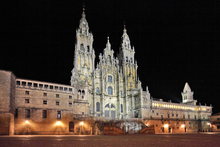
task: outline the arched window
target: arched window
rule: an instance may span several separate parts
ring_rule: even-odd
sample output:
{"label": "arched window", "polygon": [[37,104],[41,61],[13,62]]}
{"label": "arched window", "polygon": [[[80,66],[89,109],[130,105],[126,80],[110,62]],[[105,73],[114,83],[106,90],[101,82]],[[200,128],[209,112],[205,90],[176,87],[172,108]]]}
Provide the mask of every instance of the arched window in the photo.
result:
{"label": "arched window", "polygon": [[128,62],[128,57],[126,57],[126,62]]}
{"label": "arched window", "polygon": [[100,90],[98,86],[96,89],[96,93],[99,94],[100,92]]}
{"label": "arched window", "polygon": [[99,112],[100,112],[100,103],[98,101],[96,104],[96,111]]}
{"label": "arched window", "polygon": [[90,48],[91,47],[87,46],[87,51],[90,52]]}
{"label": "arched window", "polygon": [[80,50],[84,51],[84,47],[83,44],[80,44]]}
{"label": "arched window", "polygon": [[110,85],[108,88],[108,94],[111,95],[113,94],[113,89]]}
{"label": "arched window", "polygon": [[130,57],[130,62],[133,63],[133,59],[131,58]]}
{"label": "arched window", "polygon": [[121,104],[121,113],[123,113],[123,104]]}
{"label": "arched window", "polygon": [[108,75],[108,82],[110,82],[111,84],[112,80],[112,76],[110,75]]}
{"label": "arched window", "polygon": [[82,92],[83,96],[85,93],[85,91],[83,89]]}
{"label": "arched window", "polygon": [[81,94],[81,90],[78,90],[78,93]]}

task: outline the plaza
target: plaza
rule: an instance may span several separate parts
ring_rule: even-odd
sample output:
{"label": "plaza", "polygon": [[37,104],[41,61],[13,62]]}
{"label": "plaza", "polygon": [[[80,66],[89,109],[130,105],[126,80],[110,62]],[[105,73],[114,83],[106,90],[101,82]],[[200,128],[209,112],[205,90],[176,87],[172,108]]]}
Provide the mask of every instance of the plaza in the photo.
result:
{"label": "plaza", "polygon": [[83,147],[87,146],[92,147],[100,147],[98,146],[105,147],[132,147],[136,146],[140,147],[145,146],[174,146],[184,146],[195,147],[199,146],[202,147],[206,147],[210,146],[215,147],[220,146],[220,134],[211,133],[197,134],[169,134],[147,135],[131,135],[101,136],[97,135],[97,136],[82,135],[78,136],[70,135],[39,135],[41,136],[33,135],[26,135],[4,136],[0,136],[0,146],[3,147],[13,146],[20,147],[44,147],[48,146],[53,147],[60,147],[62,146],[67,147],[71,146],[78,147]]}

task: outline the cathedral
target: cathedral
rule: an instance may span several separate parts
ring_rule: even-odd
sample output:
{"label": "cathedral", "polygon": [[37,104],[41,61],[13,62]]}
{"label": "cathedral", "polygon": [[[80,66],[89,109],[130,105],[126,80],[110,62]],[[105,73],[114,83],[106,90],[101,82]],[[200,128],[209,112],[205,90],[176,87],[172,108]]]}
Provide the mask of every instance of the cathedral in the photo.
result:
{"label": "cathedral", "polygon": [[69,85],[17,78],[12,72],[8,71],[0,70],[0,135],[27,134],[88,134],[92,135],[103,134],[133,134],[137,133],[141,134],[146,133],[190,133],[202,131],[210,131],[210,117],[212,113],[212,106],[198,105],[193,96],[194,93],[187,82],[186,83],[181,93],[183,102],[179,103],[167,102],[162,99],[152,97],[147,86],[144,90],[138,76],[137,70],[138,66],[135,57],[135,48],[131,44],[126,27],[124,28],[121,39],[121,43],[118,55],[114,55],[114,52],[111,47],[110,38],[107,36],[106,45],[104,52],[99,55],[99,62],[95,64],[95,51],[93,47],[93,43],[94,39],[87,22],[84,10],[79,23],[79,27],[76,31],[76,39],[72,74]]}
{"label": "cathedral", "polygon": [[91,32],[89,32],[89,26],[85,16],[85,13],[83,12],[79,27],[76,32],[75,56],[74,57],[74,67],[72,71],[71,86],[80,87],[78,92],[82,94],[82,89],[86,89],[88,96],[90,112],[93,116],[111,118],[111,119],[136,118],[141,118],[141,83],[138,78],[137,73],[137,63],[134,56],[135,52],[134,47],[132,47],[130,41],[126,28],[124,28],[123,32],[121,45],[119,54],[115,58],[114,53],[111,47],[109,37],[107,37],[106,46],[104,50],[104,53],[99,55],[99,61],[95,67],[95,52],[93,48],[93,36]]}

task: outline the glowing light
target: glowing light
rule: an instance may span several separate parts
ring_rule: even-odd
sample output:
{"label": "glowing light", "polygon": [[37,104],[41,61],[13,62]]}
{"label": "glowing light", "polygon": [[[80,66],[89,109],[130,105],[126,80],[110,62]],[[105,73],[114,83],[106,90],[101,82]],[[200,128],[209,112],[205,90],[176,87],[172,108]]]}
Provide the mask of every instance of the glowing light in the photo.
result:
{"label": "glowing light", "polygon": [[164,124],[164,128],[168,128],[170,126],[168,124]]}
{"label": "glowing light", "polygon": [[149,127],[149,124],[148,123],[144,125],[148,126],[146,127]]}
{"label": "glowing light", "polygon": [[81,126],[85,125],[84,124],[84,122],[82,121],[78,124]]}
{"label": "glowing light", "polygon": [[61,126],[62,124],[62,122],[60,121],[56,121],[55,126]]}
{"label": "glowing light", "polygon": [[208,122],[207,125],[211,126],[211,123]]}
{"label": "glowing light", "polygon": [[31,123],[27,120],[25,120],[25,124],[29,124]]}
{"label": "glowing light", "polygon": [[185,128],[185,124],[183,124],[182,123],[181,128]]}

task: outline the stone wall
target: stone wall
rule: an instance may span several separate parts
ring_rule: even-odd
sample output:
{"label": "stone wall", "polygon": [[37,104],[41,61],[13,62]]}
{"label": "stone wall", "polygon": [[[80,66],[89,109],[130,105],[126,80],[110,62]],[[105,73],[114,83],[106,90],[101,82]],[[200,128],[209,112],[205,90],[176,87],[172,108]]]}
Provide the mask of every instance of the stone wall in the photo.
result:
{"label": "stone wall", "polygon": [[1,70],[0,73],[0,135],[12,135],[14,132],[14,118],[13,114],[15,109],[15,76],[10,72]]}

